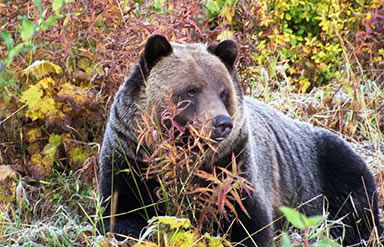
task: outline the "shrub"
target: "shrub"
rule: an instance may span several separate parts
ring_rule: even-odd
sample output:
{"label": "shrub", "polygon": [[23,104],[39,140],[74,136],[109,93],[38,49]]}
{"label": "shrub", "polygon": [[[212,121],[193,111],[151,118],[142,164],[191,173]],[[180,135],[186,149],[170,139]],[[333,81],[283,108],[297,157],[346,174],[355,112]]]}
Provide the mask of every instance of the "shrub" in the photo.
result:
{"label": "shrub", "polygon": [[[363,53],[373,54],[373,60],[382,60],[382,54],[377,52],[379,40],[375,41],[373,35],[382,37],[383,31],[379,26],[384,22],[379,17],[382,12],[383,4],[379,1],[338,1],[304,0],[274,1],[260,0],[254,28],[256,34],[252,36],[258,39],[257,50],[252,56],[257,65],[265,66],[269,56],[280,56],[281,61],[285,61],[288,65],[287,71],[290,79],[298,90],[305,92],[315,86],[329,83],[333,80],[339,80],[345,72],[344,63],[347,53],[350,49],[367,58]],[[376,46],[376,51],[369,50]]]}

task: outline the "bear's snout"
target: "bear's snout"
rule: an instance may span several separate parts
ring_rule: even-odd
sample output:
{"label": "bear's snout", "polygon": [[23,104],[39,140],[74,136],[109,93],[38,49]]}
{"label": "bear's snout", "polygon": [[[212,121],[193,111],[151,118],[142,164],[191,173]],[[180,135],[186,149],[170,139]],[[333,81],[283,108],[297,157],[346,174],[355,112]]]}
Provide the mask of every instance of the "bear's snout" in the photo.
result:
{"label": "bear's snout", "polygon": [[225,139],[230,133],[233,127],[233,123],[231,118],[227,116],[221,115],[219,115],[213,119],[212,126],[213,127],[212,130],[211,138],[219,142]]}

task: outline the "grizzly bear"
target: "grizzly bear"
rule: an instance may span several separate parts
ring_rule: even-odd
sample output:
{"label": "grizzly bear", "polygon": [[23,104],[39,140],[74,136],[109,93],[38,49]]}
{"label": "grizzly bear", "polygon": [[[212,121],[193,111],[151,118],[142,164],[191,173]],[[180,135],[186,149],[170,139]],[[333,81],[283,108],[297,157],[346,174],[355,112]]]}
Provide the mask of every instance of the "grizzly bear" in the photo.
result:
{"label": "grizzly bear", "polygon": [[[150,111],[153,106],[163,107],[165,97],[171,90],[174,101],[187,100],[192,103],[179,116],[178,121],[182,124],[195,120],[202,123],[210,121],[211,138],[217,142],[217,149],[211,160],[213,165],[221,165],[230,162],[232,154],[235,154],[247,180],[257,189],[243,201],[249,217],[240,210],[238,217],[243,225],[235,223],[231,228],[231,240],[235,242],[241,241],[246,246],[273,246],[273,232],[280,226],[272,222],[280,216],[279,206],[296,206],[304,202],[310,201],[299,209],[308,216],[322,214],[324,209],[328,209],[329,219],[341,219],[343,224],[332,227],[331,232],[334,237],[341,237],[343,245],[355,244],[368,239],[374,230],[380,235],[383,230],[378,218],[378,205],[377,192],[373,176],[360,156],[341,138],[327,130],[294,120],[253,98],[244,95],[238,79],[236,68],[238,48],[234,41],[226,40],[216,44],[183,44],[171,43],[162,35],[153,35],[147,41],[142,56],[125,82],[115,95],[104,137],[100,158],[100,183],[99,190],[105,207],[103,228],[107,231],[137,237],[149,219],[159,213],[153,206],[153,192],[159,185],[155,179],[147,180],[138,177],[134,170],[146,165],[140,158],[140,151],[136,152],[138,142],[134,132],[136,121],[143,111]],[[109,225],[111,212],[115,212],[113,230]],[[116,202],[111,206],[109,200],[112,194],[116,194]]]}

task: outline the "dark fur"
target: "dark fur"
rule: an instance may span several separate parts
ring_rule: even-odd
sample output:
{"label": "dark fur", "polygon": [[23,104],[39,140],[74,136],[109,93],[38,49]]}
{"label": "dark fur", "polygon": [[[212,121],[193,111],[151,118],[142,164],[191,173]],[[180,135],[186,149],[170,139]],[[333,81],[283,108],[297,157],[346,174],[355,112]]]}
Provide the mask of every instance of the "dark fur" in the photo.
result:
{"label": "dark fur", "polygon": [[[274,229],[279,226],[270,224],[280,214],[278,208],[283,205],[294,206],[317,197],[300,209],[307,215],[322,214],[324,197],[328,202],[330,218],[337,219],[346,216],[343,222],[347,227],[334,227],[331,233],[337,238],[345,230],[344,245],[360,242],[360,239],[368,239],[375,224],[380,235],[383,230],[378,221],[377,193],[373,177],[362,159],[348,145],[345,141],[328,131],[308,124],[293,120],[257,100],[244,96],[236,75],[235,63],[237,55],[237,46],[233,41],[228,40],[216,45],[207,46],[199,44],[183,45],[174,44],[170,45],[164,37],[156,35],[149,38],[144,53],[128,78],[116,94],[111,110],[100,157],[100,192],[106,208],[104,216],[110,216],[109,199],[112,191],[117,191],[117,214],[144,207],[146,208],[116,217],[113,232],[129,235],[138,236],[148,219],[158,214],[163,214],[162,205],[145,207],[157,201],[153,192],[158,185],[155,180],[145,181],[134,172],[146,165],[140,161],[141,153],[135,154],[137,142],[132,130],[141,110],[147,111],[152,104],[160,106],[168,88],[179,93],[181,100],[188,83],[201,83],[202,96],[206,89],[209,94],[195,99],[187,115],[183,115],[184,122],[191,120],[193,113],[208,112],[210,117],[215,117],[216,111],[233,118],[233,129],[229,136],[218,145],[218,153],[211,157],[212,164],[205,164],[208,169],[213,164],[220,165],[229,163],[232,152],[239,156],[237,161],[256,190],[244,203],[251,217],[249,218],[240,212],[239,218],[249,233],[259,232],[242,242],[247,246],[254,246],[253,241],[259,246],[271,246]],[[235,224],[232,229],[232,241],[240,241],[248,236],[239,224]],[[108,217],[104,221],[106,231],[110,231]],[[126,168],[130,168],[131,172],[119,172]],[[227,95],[223,96],[217,90],[223,90]],[[139,194],[136,187],[141,189]]]}

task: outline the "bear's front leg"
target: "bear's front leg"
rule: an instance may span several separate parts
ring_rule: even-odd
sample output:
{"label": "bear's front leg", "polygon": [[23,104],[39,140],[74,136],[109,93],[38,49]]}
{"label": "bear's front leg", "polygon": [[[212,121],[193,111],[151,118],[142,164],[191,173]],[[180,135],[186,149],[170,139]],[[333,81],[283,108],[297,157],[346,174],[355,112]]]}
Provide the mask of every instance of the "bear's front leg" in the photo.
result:
{"label": "bear's front leg", "polygon": [[[103,218],[103,224],[99,224],[100,233],[111,232],[127,236],[135,237],[139,237],[141,230],[147,225],[147,221],[154,216],[157,215],[155,206],[147,206],[150,205],[154,205],[153,196],[150,191],[153,191],[156,186],[155,181],[148,181],[144,180],[135,174],[132,169],[125,171],[121,169],[113,172],[113,169],[104,169],[100,178],[100,193],[103,201],[102,206],[104,207]],[[108,167],[106,164],[104,167]]]}
{"label": "bear's front leg", "polygon": [[237,222],[233,225],[231,235],[231,241],[237,242],[241,242],[242,245],[249,247],[268,247],[273,246],[273,232],[274,230],[272,222],[273,221],[271,212],[273,211],[268,208],[269,203],[264,201],[257,197],[253,197],[246,200],[244,204],[250,217],[248,217],[237,205],[236,209],[239,216],[238,218],[239,222]]}
{"label": "bear's front leg", "polygon": [[329,202],[329,211],[331,219],[343,218],[344,227],[332,227],[331,232],[334,237],[342,236],[344,231],[345,236],[343,240],[343,247],[360,243],[362,239],[366,240],[370,239],[375,226],[380,237],[383,232],[383,228],[379,222],[378,203],[377,191],[374,179],[366,164],[362,159],[346,142],[336,135],[328,131],[320,131],[318,140],[319,164],[321,170],[322,186],[324,194]]}
{"label": "bear's front leg", "polygon": [[109,216],[105,215],[103,221],[104,225],[100,227],[102,229],[99,229],[105,232],[105,233],[110,232],[114,233],[116,237],[118,240],[122,240],[125,236],[138,237],[139,237],[142,230],[147,224],[147,223],[142,217],[138,215],[134,215],[126,217],[120,217],[122,216],[115,217],[113,228],[112,230],[110,224],[111,221]]}

